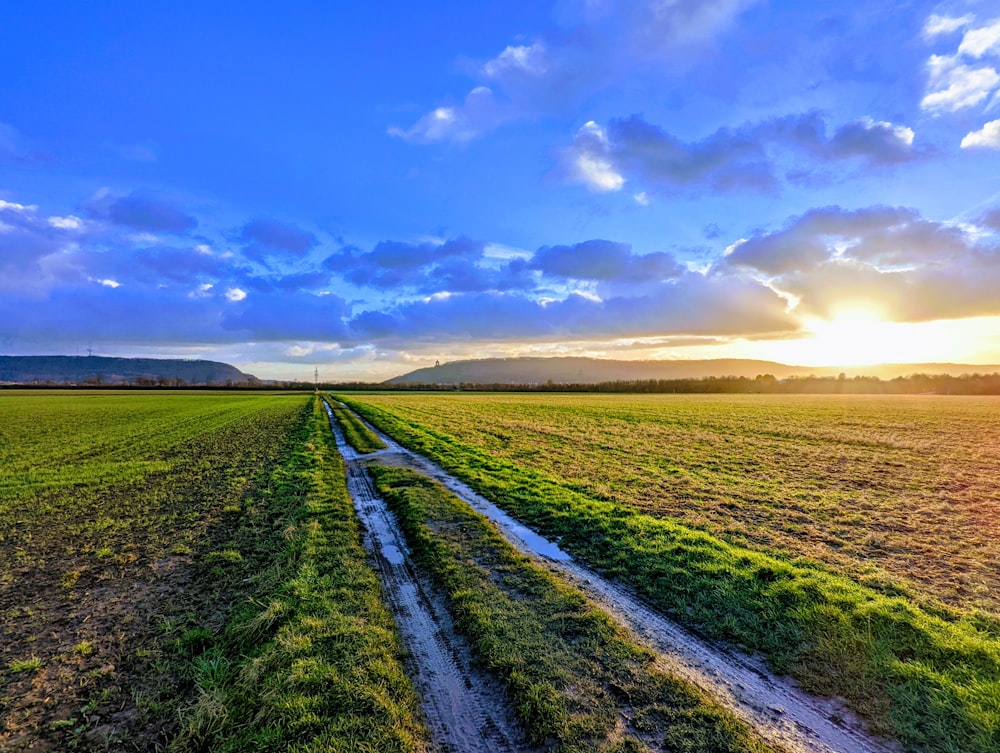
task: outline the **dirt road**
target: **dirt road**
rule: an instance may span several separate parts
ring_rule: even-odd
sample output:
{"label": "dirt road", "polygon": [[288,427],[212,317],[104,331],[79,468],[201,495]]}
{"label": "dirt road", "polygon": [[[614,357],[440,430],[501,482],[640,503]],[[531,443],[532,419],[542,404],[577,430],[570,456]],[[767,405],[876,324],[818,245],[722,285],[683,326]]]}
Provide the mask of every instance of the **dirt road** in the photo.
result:
{"label": "dirt road", "polygon": [[359,456],[345,441],[332,415],[331,424],[346,465],[348,488],[365,529],[365,545],[375,560],[390,608],[393,612],[407,652],[411,672],[435,746],[438,750],[459,753],[532,753],[535,749],[526,744],[501,687],[474,667],[465,641],[455,633],[443,599],[428,582],[415,572],[410,562],[409,550],[393,516],[372,486],[363,455]]}
{"label": "dirt road", "polygon": [[[373,428],[386,444],[388,449],[365,456],[383,463],[410,467],[436,480],[494,522],[515,547],[524,553],[541,560],[575,584],[588,596],[632,630],[640,640],[655,650],[664,669],[688,680],[710,694],[755,728],[765,741],[794,753],[897,753],[902,749],[897,743],[869,736],[862,721],[837,701],[813,697],[800,689],[792,681],[770,674],[762,663],[750,657],[698,638],[653,609],[623,585],[606,579],[577,563],[555,544],[527,528],[427,459],[406,449]],[[348,447],[344,450],[357,462],[358,456]]]}

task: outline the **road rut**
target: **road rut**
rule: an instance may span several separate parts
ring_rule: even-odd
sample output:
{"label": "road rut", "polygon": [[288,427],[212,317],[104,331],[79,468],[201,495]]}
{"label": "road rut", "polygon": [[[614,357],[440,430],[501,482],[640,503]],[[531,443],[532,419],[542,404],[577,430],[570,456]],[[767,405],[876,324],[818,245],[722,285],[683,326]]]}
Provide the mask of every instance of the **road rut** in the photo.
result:
{"label": "road rut", "polygon": [[534,753],[535,749],[527,744],[501,688],[472,664],[470,651],[464,640],[455,633],[444,600],[429,583],[415,572],[411,564],[409,549],[393,516],[372,485],[366,466],[366,456],[359,455],[346,442],[328,406],[327,411],[338,447],[345,461],[348,489],[365,530],[365,546],[372,555],[381,578],[389,606],[395,617],[408,657],[407,661],[436,751],[451,753]]}
{"label": "road rut", "polygon": [[[902,749],[898,743],[868,735],[864,723],[840,702],[810,696],[789,679],[772,675],[759,660],[697,637],[645,603],[625,585],[609,580],[576,562],[555,543],[535,533],[426,458],[407,449],[368,424],[388,448],[365,456],[386,464],[407,466],[432,478],[494,522],[510,542],[521,552],[541,560],[551,569],[563,575],[589,597],[635,633],[639,639],[657,652],[660,665],[668,672],[684,678],[701,688],[754,728],[766,742],[794,753],[899,753]],[[344,447],[345,457],[360,458],[350,447]]]}

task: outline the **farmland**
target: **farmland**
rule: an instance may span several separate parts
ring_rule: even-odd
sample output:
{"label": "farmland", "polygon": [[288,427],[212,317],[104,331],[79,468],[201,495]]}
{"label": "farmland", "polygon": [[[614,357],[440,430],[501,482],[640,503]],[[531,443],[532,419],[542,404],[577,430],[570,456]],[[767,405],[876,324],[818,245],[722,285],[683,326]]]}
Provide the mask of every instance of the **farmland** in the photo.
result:
{"label": "farmland", "polygon": [[279,747],[325,738],[324,749],[358,749],[353,741],[367,738],[381,750],[417,751],[425,747],[413,692],[403,672],[393,624],[380,600],[378,580],[367,566],[326,419],[317,401],[305,395],[44,393],[4,393],[0,398],[0,744],[4,750],[151,750],[169,745],[177,752],[215,747],[225,738],[234,745]]}
{"label": "farmland", "polygon": [[426,455],[597,568],[621,578],[678,619],[700,631],[764,654],[778,670],[791,673],[815,692],[842,695],[877,728],[925,750],[993,750],[1000,733],[1000,652],[996,597],[996,473],[999,442],[989,400],[724,398],[589,396],[403,395],[355,395],[346,400],[393,437]]}

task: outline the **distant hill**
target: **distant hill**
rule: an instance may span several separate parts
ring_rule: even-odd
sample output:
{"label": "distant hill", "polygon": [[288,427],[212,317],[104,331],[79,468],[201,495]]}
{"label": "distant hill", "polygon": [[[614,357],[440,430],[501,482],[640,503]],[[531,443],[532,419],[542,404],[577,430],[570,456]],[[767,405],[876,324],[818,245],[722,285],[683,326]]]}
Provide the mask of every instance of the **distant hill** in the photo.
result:
{"label": "distant hill", "polygon": [[243,382],[257,382],[256,377],[242,372],[229,364],[205,360],[101,357],[97,356],[0,356],[0,383],[27,384],[43,383],[66,384],[143,384],[176,384],[219,385]]}
{"label": "distant hill", "polygon": [[920,373],[959,375],[977,373],[984,374],[1000,372],[1000,365],[934,364],[898,364],[856,367],[808,367],[787,365],[771,361],[743,359],[669,360],[631,361],[574,357],[523,357],[462,360],[421,369],[387,380],[385,384],[543,384],[549,381],[566,384],[592,384],[614,381],[660,380],[718,377],[754,377],[768,373],[779,379],[810,376],[834,376],[844,372],[847,376],[872,376],[888,379]]}

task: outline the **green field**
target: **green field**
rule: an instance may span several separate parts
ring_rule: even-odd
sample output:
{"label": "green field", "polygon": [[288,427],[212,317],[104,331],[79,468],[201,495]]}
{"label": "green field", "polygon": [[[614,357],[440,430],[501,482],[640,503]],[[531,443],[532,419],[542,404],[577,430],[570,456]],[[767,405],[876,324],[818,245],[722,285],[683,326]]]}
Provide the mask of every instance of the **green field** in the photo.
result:
{"label": "green field", "polygon": [[402,669],[398,639],[364,552],[325,413],[317,398],[298,394],[5,392],[0,397],[0,747],[5,750],[194,750],[234,748],[419,751],[427,747],[413,692]]}
{"label": "green field", "polygon": [[509,395],[371,394],[344,398],[375,424],[411,448],[422,452],[592,565],[627,582],[679,620],[704,633],[763,653],[778,670],[791,673],[813,691],[843,696],[879,730],[899,737],[913,750],[995,751],[1000,745],[1000,663],[998,491],[1000,428],[994,419],[1000,404],[990,399]]}

